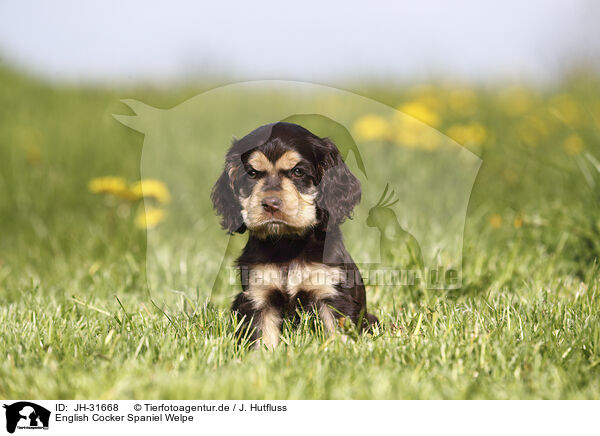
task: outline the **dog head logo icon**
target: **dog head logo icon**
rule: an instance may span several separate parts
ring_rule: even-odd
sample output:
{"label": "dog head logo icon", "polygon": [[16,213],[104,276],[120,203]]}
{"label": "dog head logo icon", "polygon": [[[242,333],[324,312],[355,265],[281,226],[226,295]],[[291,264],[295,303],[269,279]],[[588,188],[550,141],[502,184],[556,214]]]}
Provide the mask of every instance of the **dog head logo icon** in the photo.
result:
{"label": "dog head logo icon", "polygon": [[22,429],[48,429],[50,416],[51,412],[43,407],[31,402],[21,401],[23,402],[17,402],[10,405],[2,405],[6,410],[6,428],[9,433],[14,433],[17,428]]}

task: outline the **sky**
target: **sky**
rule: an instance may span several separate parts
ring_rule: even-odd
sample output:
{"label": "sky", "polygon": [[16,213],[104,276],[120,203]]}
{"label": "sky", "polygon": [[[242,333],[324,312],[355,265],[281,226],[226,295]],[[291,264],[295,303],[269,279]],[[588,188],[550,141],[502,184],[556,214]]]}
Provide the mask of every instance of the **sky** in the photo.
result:
{"label": "sky", "polygon": [[3,0],[0,4],[0,63],[16,66],[54,80],[103,82],[118,81],[168,81],[182,78],[223,75],[237,80],[278,79],[314,81],[349,80],[372,78],[385,80],[424,79],[440,76],[485,81],[501,79],[535,81],[552,80],[575,63],[596,62],[600,58],[599,3],[592,0],[477,1],[473,0],[439,1],[429,0],[405,1],[331,2],[308,0],[293,2],[219,2],[163,1],[43,1]]}

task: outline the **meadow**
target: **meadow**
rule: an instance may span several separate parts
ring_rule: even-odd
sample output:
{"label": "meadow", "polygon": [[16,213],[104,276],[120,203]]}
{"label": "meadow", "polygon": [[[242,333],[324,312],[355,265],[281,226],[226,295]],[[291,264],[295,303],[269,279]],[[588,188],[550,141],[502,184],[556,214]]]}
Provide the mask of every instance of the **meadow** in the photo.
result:
{"label": "meadow", "polygon": [[[600,299],[598,258],[600,247],[600,77],[580,71],[546,87],[501,84],[488,86],[442,81],[426,84],[360,83],[346,89],[402,111],[462,145],[483,161],[468,201],[462,249],[462,288],[436,291],[418,285],[396,289],[368,286],[369,309],[381,319],[381,329],[374,334],[360,334],[348,323],[341,327],[348,339],[325,337],[317,320],[305,314],[298,329],[285,325],[282,345],[274,351],[253,351],[237,344],[234,321],[228,309],[233,291],[212,292],[208,272],[219,266],[221,252],[210,253],[197,247],[222,247],[226,241],[206,195],[220,168],[227,144],[211,146],[209,153],[190,161],[190,171],[148,182],[159,169],[142,165],[149,139],[113,119],[113,114],[135,114],[121,99],[135,99],[157,108],[170,109],[214,86],[191,83],[172,88],[71,86],[49,83],[6,68],[0,70],[0,303],[0,398],[18,399],[147,398],[194,399],[600,399]],[[356,139],[373,145],[360,150],[371,162],[384,153],[414,153],[410,165],[426,160],[438,143],[379,114],[367,113],[347,126]],[[209,110],[240,117],[234,132],[224,123],[198,127],[207,138],[244,131],[249,124],[242,109],[217,99]],[[158,272],[148,266],[167,241],[181,259]],[[193,165],[206,165],[195,190],[181,194],[177,186],[188,184]],[[368,249],[371,242],[353,236],[349,222],[347,243],[352,254]],[[172,281],[189,286],[175,293]],[[192,130],[185,133],[188,142],[198,135]],[[274,95],[268,101],[283,105]],[[381,164],[394,166],[393,158]]]}

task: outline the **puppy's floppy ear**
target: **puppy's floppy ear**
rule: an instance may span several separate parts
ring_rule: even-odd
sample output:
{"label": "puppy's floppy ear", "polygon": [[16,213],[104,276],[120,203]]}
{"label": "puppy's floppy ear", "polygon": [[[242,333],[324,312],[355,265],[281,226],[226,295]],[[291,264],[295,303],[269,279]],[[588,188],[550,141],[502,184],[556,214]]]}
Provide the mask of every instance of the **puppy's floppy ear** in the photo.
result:
{"label": "puppy's floppy ear", "polygon": [[324,151],[318,162],[319,170],[321,177],[318,187],[317,206],[325,212],[325,219],[328,226],[341,224],[346,218],[350,218],[354,207],[360,202],[361,196],[361,189],[359,180],[352,174],[342,158],[336,145],[328,139],[321,139],[322,147],[318,147]]}
{"label": "puppy's floppy ear", "polygon": [[234,192],[234,186],[233,179],[238,169],[228,159],[223,172],[218,179],[212,189],[211,197],[215,211],[221,216],[221,227],[226,230],[229,235],[235,232],[243,233],[246,229],[241,213],[241,206]]}

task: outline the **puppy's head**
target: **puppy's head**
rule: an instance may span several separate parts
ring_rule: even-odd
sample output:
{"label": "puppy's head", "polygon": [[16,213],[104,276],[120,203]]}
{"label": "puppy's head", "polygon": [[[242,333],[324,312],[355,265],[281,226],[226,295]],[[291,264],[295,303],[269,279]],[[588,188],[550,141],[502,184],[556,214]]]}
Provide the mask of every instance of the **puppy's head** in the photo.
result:
{"label": "puppy's head", "polygon": [[360,183],[345,164],[335,144],[327,139],[319,138],[299,125],[281,122],[260,127],[243,138],[234,142],[227,154],[224,170],[212,190],[212,199],[215,210],[222,218],[222,225],[229,233],[238,232],[242,233],[247,229],[259,237],[290,235],[302,235],[309,229],[319,227],[325,229],[339,224],[351,214],[353,208],[360,200]]}

